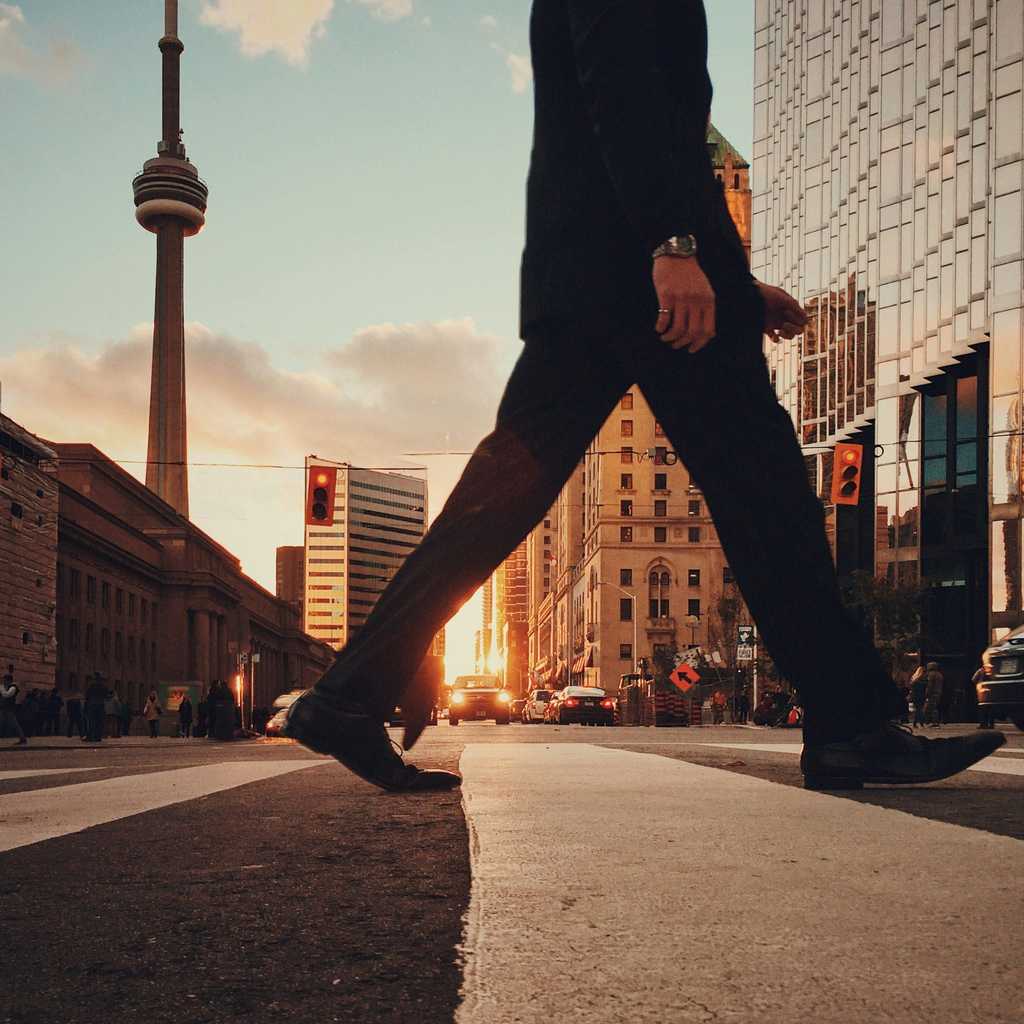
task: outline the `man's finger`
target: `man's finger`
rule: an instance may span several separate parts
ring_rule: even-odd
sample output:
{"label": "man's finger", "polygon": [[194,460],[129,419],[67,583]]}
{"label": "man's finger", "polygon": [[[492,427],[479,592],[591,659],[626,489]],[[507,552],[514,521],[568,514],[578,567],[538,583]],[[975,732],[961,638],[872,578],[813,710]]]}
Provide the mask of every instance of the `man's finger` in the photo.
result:
{"label": "man's finger", "polygon": [[656,333],[663,335],[668,331],[673,322],[674,314],[673,309],[663,304],[659,309],[659,313],[655,327]]}
{"label": "man's finger", "polygon": [[687,342],[689,331],[689,311],[685,304],[677,303],[674,309],[672,326],[665,336],[665,340],[671,344],[673,348],[679,348]]}

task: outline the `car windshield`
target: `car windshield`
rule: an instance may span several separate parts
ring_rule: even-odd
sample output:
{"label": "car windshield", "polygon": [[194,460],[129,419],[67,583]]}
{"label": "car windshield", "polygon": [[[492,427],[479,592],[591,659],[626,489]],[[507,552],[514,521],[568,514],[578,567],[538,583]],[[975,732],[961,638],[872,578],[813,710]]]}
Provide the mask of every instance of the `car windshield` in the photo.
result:
{"label": "car windshield", "polygon": [[497,677],[489,676],[465,676],[456,678],[454,685],[454,689],[496,689],[500,688],[500,683]]}
{"label": "car windshield", "polygon": [[605,697],[605,690],[598,688],[577,686],[567,688],[565,692],[567,695],[576,696]]}
{"label": "car windshield", "polygon": [[549,700],[551,695],[550,691],[546,690],[539,690],[535,692],[535,700],[541,701],[545,701]]}

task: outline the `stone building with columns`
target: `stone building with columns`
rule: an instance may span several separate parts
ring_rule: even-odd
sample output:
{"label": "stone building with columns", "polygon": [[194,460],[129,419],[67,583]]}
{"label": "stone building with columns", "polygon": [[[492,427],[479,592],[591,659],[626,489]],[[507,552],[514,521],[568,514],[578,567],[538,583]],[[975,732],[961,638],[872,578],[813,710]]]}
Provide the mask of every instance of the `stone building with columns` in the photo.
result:
{"label": "stone building with columns", "polygon": [[333,660],[332,648],[302,633],[299,612],[245,575],[237,558],[97,449],[89,444],[50,444],[58,456],[59,530],[57,561],[57,685],[68,692],[84,688],[86,677],[97,672],[138,712],[148,690],[159,685],[192,684],[204,694],[213,680],[237,681],[242,654],[249,656],[250,670],[244,674],[243,689],[246,707],[267,707],[279,693],[311,684]]}

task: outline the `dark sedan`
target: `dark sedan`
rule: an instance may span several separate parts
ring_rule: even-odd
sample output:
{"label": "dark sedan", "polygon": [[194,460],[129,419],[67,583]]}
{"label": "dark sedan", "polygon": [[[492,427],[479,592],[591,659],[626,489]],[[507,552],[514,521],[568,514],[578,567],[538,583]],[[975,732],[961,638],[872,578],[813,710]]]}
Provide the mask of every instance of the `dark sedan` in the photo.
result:
{"label": "dark sedan", "polygon": [[458,676],[452,686],[449,708],[449,725],[458,726],[461,721],[478,721],[493,720],[500,725],[507,725],[510,721],[510,709],[512,698],[509,692],[504,690],[498,677],[488,675]]}
{"label": "dark sedan", "polygon": [[607,696],[604,690],[596,687],[568,686],[556,694],[548,708],[546,714],[549,720],[557,724],[577,724],[610,726],[614,724],[615,701]]}
{"label": "dark sedan", "polygon": [[1024,731],[1024,626],[1020,626],[985,651],[982,658],[983,677],[976,683],[976,689],[979,712],[990,720],[1008,718],[1020,729]]}

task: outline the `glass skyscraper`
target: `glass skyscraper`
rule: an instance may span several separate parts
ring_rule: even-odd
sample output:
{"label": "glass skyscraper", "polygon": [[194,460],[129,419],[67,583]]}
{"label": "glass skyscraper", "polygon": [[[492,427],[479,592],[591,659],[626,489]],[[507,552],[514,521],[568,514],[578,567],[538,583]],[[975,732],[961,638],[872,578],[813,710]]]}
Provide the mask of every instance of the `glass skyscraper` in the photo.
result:
{"label": "glass skyscraper", "polygon": [[753,266],[756,276],[789,289],[805,303],[812,319],[803,337],[767,348],[776,391],[791,414],[821,495],[829,495],[834,444],[843,440],[865,444],[865,484],[858,508],[826,509],[841,575],[859,569],[926,587],[923,654],[942,663],[956,711],[970,711],[970,678],[988,641],[1023,621],[1021,547],[1022,172],[1024,156],[1024,0],[756,0]]}

